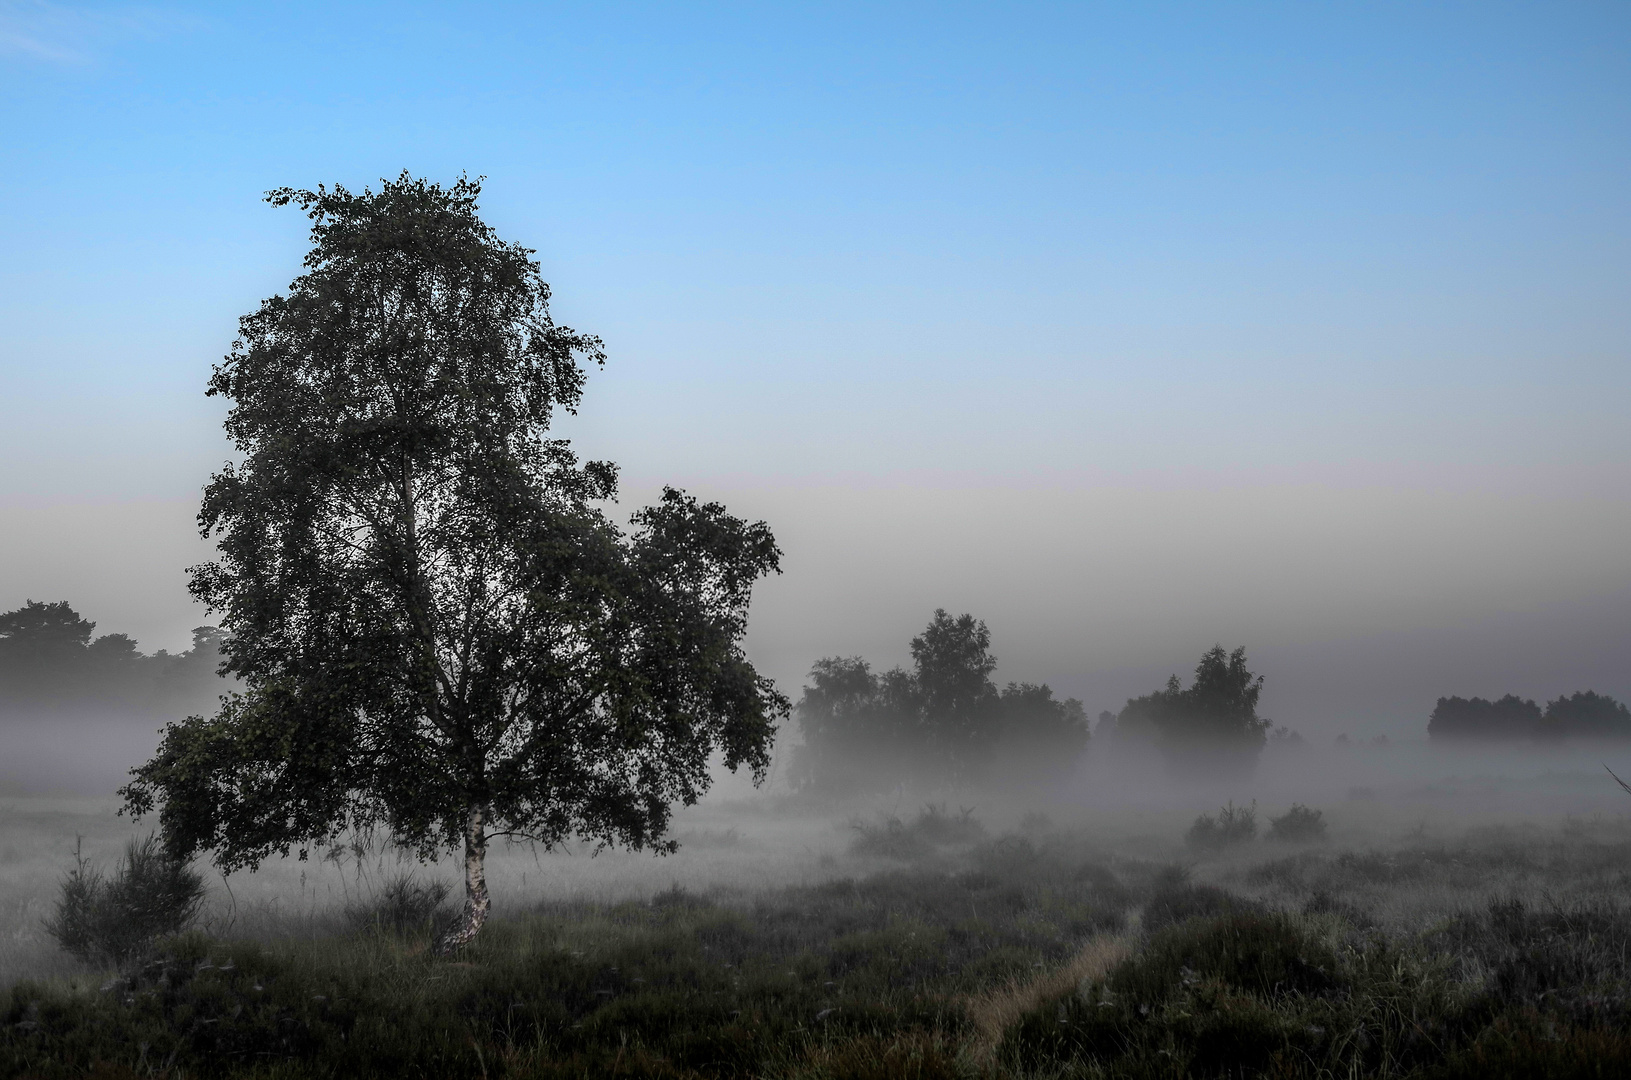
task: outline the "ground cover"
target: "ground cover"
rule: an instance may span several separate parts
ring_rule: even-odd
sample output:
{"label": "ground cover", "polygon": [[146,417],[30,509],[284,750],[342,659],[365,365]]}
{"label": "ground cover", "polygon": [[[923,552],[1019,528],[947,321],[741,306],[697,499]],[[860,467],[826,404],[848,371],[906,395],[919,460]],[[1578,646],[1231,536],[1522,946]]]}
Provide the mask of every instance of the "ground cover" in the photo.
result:
{"label": "ground cover", "polygon": [[429,953],[436,915],[396,877],[313,933],[283,937],[199,932],[167,940],[123,972],[89,971],[18,981],[0,1000],[0,1063],[9,1076],[371,1076],[1236,1077],[1610,1077],[1631,1072],[1631,837],[1621,821],[1471,831],[1454,838],[1405,837],[1367,847],[1258,841],[1187,859],[1178,835],[1167,858],[1143,858],[1033,817],[1022,831],[979,828],[971,815],[933,807],[911,818],[856,820],[838,876],[806,884],[665,889],[640,898],[551,900],[495,919],[482,939],[451,963]]}

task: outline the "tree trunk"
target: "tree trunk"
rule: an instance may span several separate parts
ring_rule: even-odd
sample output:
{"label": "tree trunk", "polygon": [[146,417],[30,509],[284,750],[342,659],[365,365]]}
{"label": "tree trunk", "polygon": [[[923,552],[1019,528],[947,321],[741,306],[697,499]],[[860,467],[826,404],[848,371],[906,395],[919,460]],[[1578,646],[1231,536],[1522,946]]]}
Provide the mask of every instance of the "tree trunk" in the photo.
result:
{"label": "tree trunk", "polygon": [[484,864],[486,843],[484,806],[472,805],[467,812],[465,835],[465,867],[466,901],[461,921],[447,932],[438,944],[437,951],[444,956],[450,954],[474,939],[486,921],[490,905],[490,900],[485,878]]}

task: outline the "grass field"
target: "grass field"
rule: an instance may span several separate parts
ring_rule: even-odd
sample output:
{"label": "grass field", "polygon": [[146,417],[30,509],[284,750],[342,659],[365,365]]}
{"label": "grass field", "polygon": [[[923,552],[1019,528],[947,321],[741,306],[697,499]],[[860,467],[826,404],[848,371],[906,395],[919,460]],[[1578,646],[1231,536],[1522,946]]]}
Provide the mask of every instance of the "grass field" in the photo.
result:
{"label": "grass field", "polygon": [[[1631,1072],[1631,822],[1584,772],[1536,774],[1520,814],[1521,788],[1486,776],[1415,787],[1416,801],[1361,789],[1324,806],[1333,828],[1326,843],[1295,845],[1260,839],[1202,853],[1182,845],[1194,806],[1035,813],[874,808],[859,817],[770,798],[683,815],[676,858],[513,851],[495,857],[496,916],[476,945],[450,962],[427,952],[436,913],[392,911],[384,899],[412,868],[369,846],[216,882],[203,924],[123,972],[90,970],[58,951],[40,928],[76,835],[106,860],[132,828],[101,803],[18,799],[3,807],[0,1070],[20,1076],[833,1077],[1612,1077]],[[1562,789],[1591,792],[1585,814],[1529,812]],[[1486,796],[1517,792],[1504,815]],[[1443,801],[1481,809],[1455,816]]]}

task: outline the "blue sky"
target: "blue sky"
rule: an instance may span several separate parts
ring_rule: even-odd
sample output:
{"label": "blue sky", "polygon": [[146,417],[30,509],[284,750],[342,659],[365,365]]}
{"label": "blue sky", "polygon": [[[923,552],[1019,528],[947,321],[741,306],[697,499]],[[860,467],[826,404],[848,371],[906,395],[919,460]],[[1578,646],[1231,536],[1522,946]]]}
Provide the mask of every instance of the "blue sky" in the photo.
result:
{"label": "blue sky", "polygon": [[1043,679],[1107,705],[1222,638],[1286,665],[1269,686],[1308,685],[1280,705],[1307,722],[1406,724],[1423,690],[1368,696],[1321,679],[1339,656],[1424,634],[1441,692],[1497,693],[1476,628],[1503,619],[1554,620],[1497,667],[1525,694],[1560,693],[1568,679],[1625,680],[1540,646],[1631,588],[1631,562],[1612,540],[1631,519],[1631,273],[1631,10],[1620,4],[938,5],[930,6],[152,5],[0,4],[0,508],[15,524],[0,544],[0,606],[50,591],[151,645],[182,643],[199,616],[180,591],[191,499],[226,452],[202,382],[243,314],[294,276],[306,236],[299,215],[258,202],[268,187],[366,183],[397,172],[487,175],[485,213],[503,235],[538,248],[563,322],[604,336],[611,360],[567,431],[592,453],[622,462],[632,503],[670,479],[772,520],[788,549],[788,573],[764,591],[753,648],[791,686],[817,654],[860,651],[892,663],[938,603],[989,617],[1010,676]]}

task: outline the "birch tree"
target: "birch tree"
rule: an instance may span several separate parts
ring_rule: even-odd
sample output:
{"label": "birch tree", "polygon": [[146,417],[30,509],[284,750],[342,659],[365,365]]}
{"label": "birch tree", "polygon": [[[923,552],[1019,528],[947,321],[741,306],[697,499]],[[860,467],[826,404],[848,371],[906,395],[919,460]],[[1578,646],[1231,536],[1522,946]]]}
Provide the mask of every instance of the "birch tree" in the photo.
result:
{"label": "birch tree", "polygon": [[549,289],[530,250],[501,240],[478,216],[479,180],[443,187],[404,175],[356,195],[343,187],[271,191],[268,202],[304,209],[313,224],[303,274],[241,321],[239,340],[214,372],[208,392],[232,402],[225,427],[241,458],[211,477],[198,520],[220,557],[191,571],[191,591],[220,616],[226,672],[241,680],[214,715],[176,723],[122,792],[132,813],[156,812],[173,854],[209,853],[223,869],[248,868],[273,855],[307,855],[352,830],[382,830],[426,859],[462,849],[466,896],[462,919],[439,944],[449,951],[475,938],[489,911],[484,856],[495,837],[554,844],[572,837],[667,852],[670,810],[707,790],[711,756],[762,779],[776,725],[789,705],[741,651],[752,585],[779,566],[772,532],[672,489],[620,530],[603,510],[618,488],[614,465],[579,461],[566,442],[550,436],[552,416],[579,405],[588,368],[605,362],[600,340],[552,321]]}

